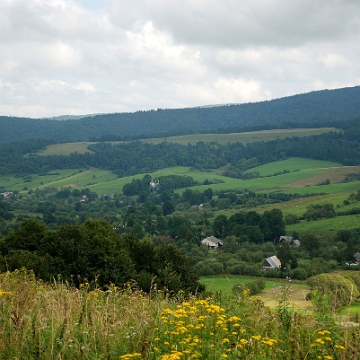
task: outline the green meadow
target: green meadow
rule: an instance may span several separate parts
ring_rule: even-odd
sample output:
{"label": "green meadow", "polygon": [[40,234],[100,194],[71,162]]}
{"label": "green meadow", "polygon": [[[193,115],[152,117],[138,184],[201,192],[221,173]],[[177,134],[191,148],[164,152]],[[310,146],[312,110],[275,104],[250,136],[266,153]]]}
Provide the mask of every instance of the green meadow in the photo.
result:
{"label": "green meadow", "polygon": [[336,131],[342,131],[338,129],[330,127],[309,129],[308,128],[288,129],[279,129],[248,132],[225,134],[201,134],[178,136],[173,136],[160,138],[144,139],[140,141],[156,144],[164,141],[180,143],[184,145],[191,144],[195,144],[200,141],[205,142],[216,142],[220,144],[224,144],[238,142],[244,143],[260,141],[267,141],[286,138],[287,137],[300,136],[298,137],[306,136],[319,135],[327,132]]}
{"label": "green meadow", "polygon": [[[289,137],[298,136],[300,137],[305,136],[319,135],[328,132],[342,130],[330,127],[325,128],[307,129],[280,129],[228,134],[202,134],[178,136],[174,136],[162,138],[141,139],[140,141],[152,144],[157,144],[165,141],[170,142],[175,142],[180,144],[187,145],[188,143],[195,144],[200,141],[205,142],[216,142],[220,144],[224,144],[238,142],[246,143],[260,141],[267,141]],[[88,149],[88,145],[95,143],[93,142],[76,142],[70,143],[49,145],[45,150],[38,152],[39,155],[70,155],[70,153],[76,153],[83,154],[87,152],[93,152]],[[110,142],[114,144],[122,142]]]}

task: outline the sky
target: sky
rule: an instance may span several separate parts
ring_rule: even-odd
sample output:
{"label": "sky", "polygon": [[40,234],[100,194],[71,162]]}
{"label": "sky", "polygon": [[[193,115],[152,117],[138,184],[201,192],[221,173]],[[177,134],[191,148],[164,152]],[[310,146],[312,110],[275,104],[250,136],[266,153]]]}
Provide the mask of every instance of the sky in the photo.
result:
{"label": "sky", "polygon": [[222,104],[256,102],[318,90],[339,88],[360,85],[360,0],[92,0],[0,0],[0,116],[19,116],[36,118],[99,113],[132,112],[140,110],[179,108]]}

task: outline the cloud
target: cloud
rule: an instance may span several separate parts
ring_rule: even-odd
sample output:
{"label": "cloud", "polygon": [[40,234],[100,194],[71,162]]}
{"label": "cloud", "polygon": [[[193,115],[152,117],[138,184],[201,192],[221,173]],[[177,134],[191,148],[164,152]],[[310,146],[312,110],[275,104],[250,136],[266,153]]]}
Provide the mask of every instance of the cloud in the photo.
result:
{"label": "cloud", "polygon": [[142,22],[152,20],[155,26],[163,31],[171,33],[177,41],[181,42],[219,46],[233,47],[274,45],[285,46],[292,46],[329,39],[340,38],[350,31],[358,32],[360,3],[355,1],[327,0],[314,1],[310,0],[256,0],[251,2],[244,0],[185,0],[174,2],[159,0],[134,0],[130,2],[123,0],[109,0],[111,22],[121,27],[130,27]]}
{"label": "cloud", "polygon": [[349,0],[255,0],[250,2],[243,0],[182,0],[174,2],[159,0],[1,0],[0,8],[0,115],[15,115],[38,117],[74,114],[126,111],[257,101],[320,89],[358,85],[360,81],[360,46],[358,41],[360,28],[360,2]]}

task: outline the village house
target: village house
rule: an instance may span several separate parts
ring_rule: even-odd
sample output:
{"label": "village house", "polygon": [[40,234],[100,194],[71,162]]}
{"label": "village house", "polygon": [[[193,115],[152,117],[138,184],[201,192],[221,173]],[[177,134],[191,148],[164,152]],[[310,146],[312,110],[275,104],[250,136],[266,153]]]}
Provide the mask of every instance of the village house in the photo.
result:
{"label": "village house", "polygon": [[275,269],[280,269],[281,267],[281,263],[277,256],[275,254],[274,256],[266,258],[264,262],[263,261],[262,269],[266,271],[266,270]]}
{"label": "village house", "polygon": [[14,192],[5,192],[1,193],[2,200],[3,198],[4,200],[12,198],[14,194],[12,193]]}
{"label": "village house", "polygon": [[286,241],[292,246],[297,247],[301,246],[300,245],[300,241],[290,236],[280,236],[279,241],[279,243]]}
{"label": "village house", "polygon": [[218,250],[222,249],[223,245],[223,242],[215,237],[213,236],[209,236],[211,237],[207,237],[200,242],[204,245],[207,245],[209,249],[218,249]]}

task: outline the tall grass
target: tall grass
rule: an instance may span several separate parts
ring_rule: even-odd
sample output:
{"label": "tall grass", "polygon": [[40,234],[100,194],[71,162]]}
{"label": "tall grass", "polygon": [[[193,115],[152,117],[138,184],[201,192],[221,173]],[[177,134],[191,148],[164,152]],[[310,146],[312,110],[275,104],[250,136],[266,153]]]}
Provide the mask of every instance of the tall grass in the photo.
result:
{"label": "tall grass", "polygon": [[126,284],[122,289],[112,286],[105,290],[96,289],[85,283],[78,289],[58,281],[48,284],[37,281],[31,272],[21,270],[0,275],[0,359],[192,359],[196,358],[209,359],[356,359],[360,357],[360,327],[346,327],[336,324],[331,317],[320,319],[315,315],[304,315],[291,311],[286,304],[286,294],[280,299],[278,309],[266,308],[259,297],[250,297],[246,291],[235,298],[219,292],[211,298],[185,297],[183,293],[172,297],[160,290],[146,295],[131,284]]}

